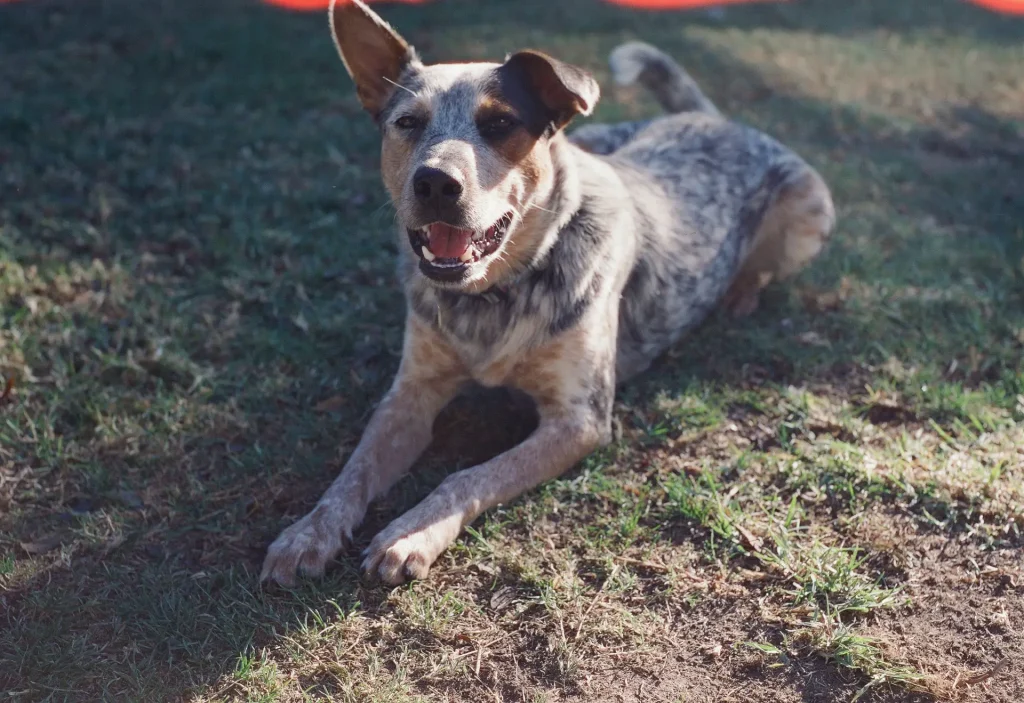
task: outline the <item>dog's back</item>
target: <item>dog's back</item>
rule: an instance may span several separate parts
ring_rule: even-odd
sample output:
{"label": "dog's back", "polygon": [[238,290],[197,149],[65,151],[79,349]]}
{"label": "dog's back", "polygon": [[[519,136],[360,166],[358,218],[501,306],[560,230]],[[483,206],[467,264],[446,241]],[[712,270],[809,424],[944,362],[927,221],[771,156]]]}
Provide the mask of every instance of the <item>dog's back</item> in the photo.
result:
{"label": "dog's back", "polygon": [[667,55],[648,45],[637,42],[620,45],[609,57],[613,75],[620,84],[641,83],[670,114],[655,119],[609,125],[587,125],[570,137],[578,145],[605,158],[619,175],[634,204],[636,259],[621,300],[617,378],[624,380],[647,367],[654,358],[702,319],[723,299],[737,313],[746,314],[756,307],[758,293],[769,281],[787,277],[818,253],[835,220],[830,191],[818,174],[797,155],[767,135],[724,118],[685,71]]}

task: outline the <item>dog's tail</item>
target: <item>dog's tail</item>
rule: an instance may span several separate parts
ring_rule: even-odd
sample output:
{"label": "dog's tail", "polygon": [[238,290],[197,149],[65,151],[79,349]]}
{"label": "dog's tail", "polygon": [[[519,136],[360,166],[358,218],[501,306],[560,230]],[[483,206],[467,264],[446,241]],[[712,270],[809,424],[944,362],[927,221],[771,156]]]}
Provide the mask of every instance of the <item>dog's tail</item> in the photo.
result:
{"label": "dog's tail", "polygon": [[617,47],[610,53],[609,62],[613,78],[619,85],[630,85],[638,82],[652,92],[659,104],[669,113],[700,112],[720,116],[719,110],[703,93],[697,84],[675,60],[655,47],[641,42],[628,42]]}

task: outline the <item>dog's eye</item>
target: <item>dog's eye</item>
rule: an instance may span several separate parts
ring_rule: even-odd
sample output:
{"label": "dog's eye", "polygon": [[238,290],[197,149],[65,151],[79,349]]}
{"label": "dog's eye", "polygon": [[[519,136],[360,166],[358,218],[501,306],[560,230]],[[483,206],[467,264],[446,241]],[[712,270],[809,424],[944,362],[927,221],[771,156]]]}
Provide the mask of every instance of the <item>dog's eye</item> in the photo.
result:
{"label": "dog's eye", "polygon": [[478,124],[478,128],[481,134],[485,136],[501,136],[511,131],[516,125],[515,119],[508,115],[494,115],[483,119]]}
{"label": "dog's eye", "polygon": [[393,124],[400,129],[407,130],[415,129],[421,126],[421,120],[415,116],[408,115],[398,118]]}

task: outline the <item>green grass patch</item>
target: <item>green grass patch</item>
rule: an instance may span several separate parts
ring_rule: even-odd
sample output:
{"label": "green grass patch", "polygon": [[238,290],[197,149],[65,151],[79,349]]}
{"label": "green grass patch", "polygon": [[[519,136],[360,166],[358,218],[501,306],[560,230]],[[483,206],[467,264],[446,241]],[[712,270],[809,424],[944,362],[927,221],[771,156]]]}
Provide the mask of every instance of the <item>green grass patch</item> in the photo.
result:
{"label": "green grass patch", "polygon": [[[707,12],[639,12],[589,0],[558,3],[457,0],[380,9],[429,59],[492,58],[529,45],[591,68],[605,89],[594,120],[632,119],[658,113],[651,99],[612,88],[606,54],[623,40],[644,39],[676,55],[726,112],[791,144],[822,172],[834,191],[840,224],[824,255],[791,283],[770,287],[757,314],[741,321],[717,314],[620,393],[615,412],[617,441],[559,479],[483,516],[438,562],[427,581],[391,591],[359,580],[359,549],[442,478],[529,431],[529,421],[490,407],[455,410],[423,467],[371,511],[353,546],[324,579],[290,591],[262,591],[255,580],[266,545],[282,527],[309,508],[354,447],[369,411],[397,369],[404,312],[393,270],[392,214],[380,183],[378,134],[359,106],[320,14],[286,13],[251,1],[0,3],[0,684],[13,700],[366,701],[614,699],[621,679],[654,700],[749,691],[751,700],[895,699],[958,680],[957,694],[1007,702],[1022,685],[1015,671],[978,679],[1004,656],[1024,655],[992,622],[1016,621],[1011,560],[1020,548],[1024,489],[1019,450],[1024,442],[1024,206],[1018,186],[1024,124],[1022,29],[960,0],[766,3]],[[733,645],[757,641],[783,674],[751,673]],[[970,601],[978,616],[937,624],[929,615]],[[914,599],[906,605],[907,554],[917,554]],[[902,630],[917,636],[888,651]]]}

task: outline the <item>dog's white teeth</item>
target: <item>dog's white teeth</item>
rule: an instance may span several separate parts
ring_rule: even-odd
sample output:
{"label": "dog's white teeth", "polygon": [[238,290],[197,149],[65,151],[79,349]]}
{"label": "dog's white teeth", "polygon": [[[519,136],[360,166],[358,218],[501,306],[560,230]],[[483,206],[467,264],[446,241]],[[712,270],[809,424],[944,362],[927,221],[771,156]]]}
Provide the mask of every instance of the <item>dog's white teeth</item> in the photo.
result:
{"label": "dog's white teeth", "polygon": [[427,246],[422,246],[421,251],[423,257],[428,261],[434,261],[436,257],[430,250]]}
{"label": "dog's white teeth", "polygon": [[465,263],[470,263],[473,259],[473,254],[471,248],[467,248],[465,252],[464,251],[460,257],[460,260]]}

